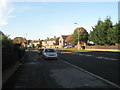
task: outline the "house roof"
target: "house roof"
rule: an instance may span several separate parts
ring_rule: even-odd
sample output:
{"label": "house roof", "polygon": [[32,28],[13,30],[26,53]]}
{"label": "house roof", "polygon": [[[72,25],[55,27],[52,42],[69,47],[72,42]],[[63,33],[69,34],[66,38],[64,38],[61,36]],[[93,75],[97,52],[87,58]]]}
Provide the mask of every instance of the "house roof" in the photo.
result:
{"label": "house roof", "polygon": [[0,35],[6,36],[5,35],[0,29]]}
{"label": "house roof", "polygon": [[67,35],[61,35],[62,38],[65,39],[69,36]]}
{"label": "house roof", "polygon": [[43,40],[44,41],[53,41],[59,39],[59,37],[55,38],[51,38]]}
{"label": "house roof", "polygon": [[39,40],[32,40],[33,43],[40,42]]}

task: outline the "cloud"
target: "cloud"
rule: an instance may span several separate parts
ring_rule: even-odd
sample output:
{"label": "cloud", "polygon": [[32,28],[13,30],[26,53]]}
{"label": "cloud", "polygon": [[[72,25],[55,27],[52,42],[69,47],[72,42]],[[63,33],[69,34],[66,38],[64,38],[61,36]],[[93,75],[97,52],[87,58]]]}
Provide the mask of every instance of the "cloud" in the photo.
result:
{"label": "cloud", "polygon": [[42,9],[44,7],[40,6],[31,6],[30,3],[26,3],[26,4],[19,7],[16,7],[15,9],[17,13],[23,13],[27,11],[35,10],[38,9]]}
{"label": "cloud", "polygon": [[0,24],[2,26],[9,24],[5,21],[1,21]]}
{"label": "cloud", "polygon": [[8,19],[15,17],[16,16],[10,16],[10,15],[13,11],[13,9],[10,4],[9,2],[8,4],[8,0],[0,0],[0,26],[3,26],[8,24]]}

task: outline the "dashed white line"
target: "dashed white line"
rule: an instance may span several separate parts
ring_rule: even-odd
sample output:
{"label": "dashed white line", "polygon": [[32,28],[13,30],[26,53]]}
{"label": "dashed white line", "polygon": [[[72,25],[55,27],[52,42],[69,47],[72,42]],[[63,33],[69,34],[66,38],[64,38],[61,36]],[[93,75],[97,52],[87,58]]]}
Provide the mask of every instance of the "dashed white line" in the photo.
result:
{"label": "dashed white line", "polygon": [[117,60],[119,59],[109,58],[104,57],[104,59],[111,60]]}
{"label": "dashed white line", "polygon": [[103,59],[103,57],[97,57],[95,58]]}
{"label": "dashed white line", "polygon": [[109,58],[100,56],[96,56],[87,54],[83,54],[73,53],[68,53],[74,55],[86,56],[91,57],[89,56],[93,57],[92,56],[96,58],[100,59],[113,60],[114,61],[115,60],[119,60],[114,58]]}
{"label": "dashed white line", "polygon": [[94,56],[92,55],[84,55],[87,56]]}
{"label": "dashed white line", "polygon": [[103,57],[96,57],[96,58],[109,60],[113,60],[114,61],[119,59],[110,58],[104,57]]}
{"label": "dashed white line", "polygon": [[84,55],[82,54],[77,54],[82,56]]}

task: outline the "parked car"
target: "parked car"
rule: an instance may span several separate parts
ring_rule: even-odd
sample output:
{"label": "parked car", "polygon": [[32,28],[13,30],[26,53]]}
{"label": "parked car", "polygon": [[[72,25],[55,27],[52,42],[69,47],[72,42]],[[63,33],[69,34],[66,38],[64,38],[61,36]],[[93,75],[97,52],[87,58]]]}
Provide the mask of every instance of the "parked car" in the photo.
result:
{"label": "parked car", "polygon": [[37,52],[39,53],[37,54],[42,54],[42,51],[45,49],[42,48],[40,50],[39,48]]}
{"label": "parked car", "polygon": [[45,59],[53,59],[57,60],[58,56],[56,51],[54,50],[56,49],[49,48],[45,48],[42,53],[42,57]]}
{"label": "parked car", "polygon": [[72,48],[74,46],[72,46],[68,45],[70,46],[66,46],[63,48]]}

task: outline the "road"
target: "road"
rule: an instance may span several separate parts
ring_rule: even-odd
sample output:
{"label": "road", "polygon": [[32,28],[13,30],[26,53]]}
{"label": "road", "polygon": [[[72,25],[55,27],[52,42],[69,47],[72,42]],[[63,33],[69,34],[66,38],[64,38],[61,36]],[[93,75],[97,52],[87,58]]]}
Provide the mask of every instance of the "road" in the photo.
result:
{"label": "road", "polygon": [[64,61],[66,61],[85,70],[101,77],[112,82],[116,84],[119,84],[120,86],[120,64],[118,56],[119,56],[118,53],[113,53],[97,52],[73,52],[61,50],[59,51],[60,55],[59,53],[59,58],[64,59]]}
{"label": "road", "polygon": [[[7,88],[12,88],[13,90],[17,88],[25,89],[26,88],[64,88],[119,88],[113,84],[107,82],[94,76],[79,69],[75,67],[75,66],[79,66],[80,68],[85,66],[85,68],[87,67],[93,69],[94,72],[96,68],[97,69],[98,65],[101,64],[102,63],[101,60],[97,59],[93,60],[95,59],[91,56],[80,56],[75,54],[77,53],[67,53],[63,51],[58,51],[59,58],[57,59],[59,60],[43,60],[39,54],[35,51],[28,51],[27,53],[28,57],[22,65],[20,65],[20,66],[14,74],[3,86],[3,90]],[[116,70],[113,70],[114,64],[116,69],[117,68],[115,63],[112,62],[111,64],[113,64],[112,69],[115,74],[115,76],[117,75]],[[104,74],[103,76],[108,74],[105,74],[101,71],[99,71],[103,69],[103,67],[104,66],[101,66],[102,69],[101,69],[96,70],[100,73]],[[100,62],[97,64],[96,62]],[[82,62],[85,61],[86,63]],[[102,65],[104,65],[106,64],[107,62],[106,63]],[[70,63],[72,64],[67,64]],[[75,65],[74,67],[73,64]],[[116,79],[118,78],[113,78]],[[87,62],[88,60],[88,64]],[[69,63],[66,63],[67,62]],[[95,64],[96,63],[96,66]],[[95,69],[94,68],[95,66]],[[109,76],[110,78],[110,75]],[[112,76],[111,77],[112,79]]]}

